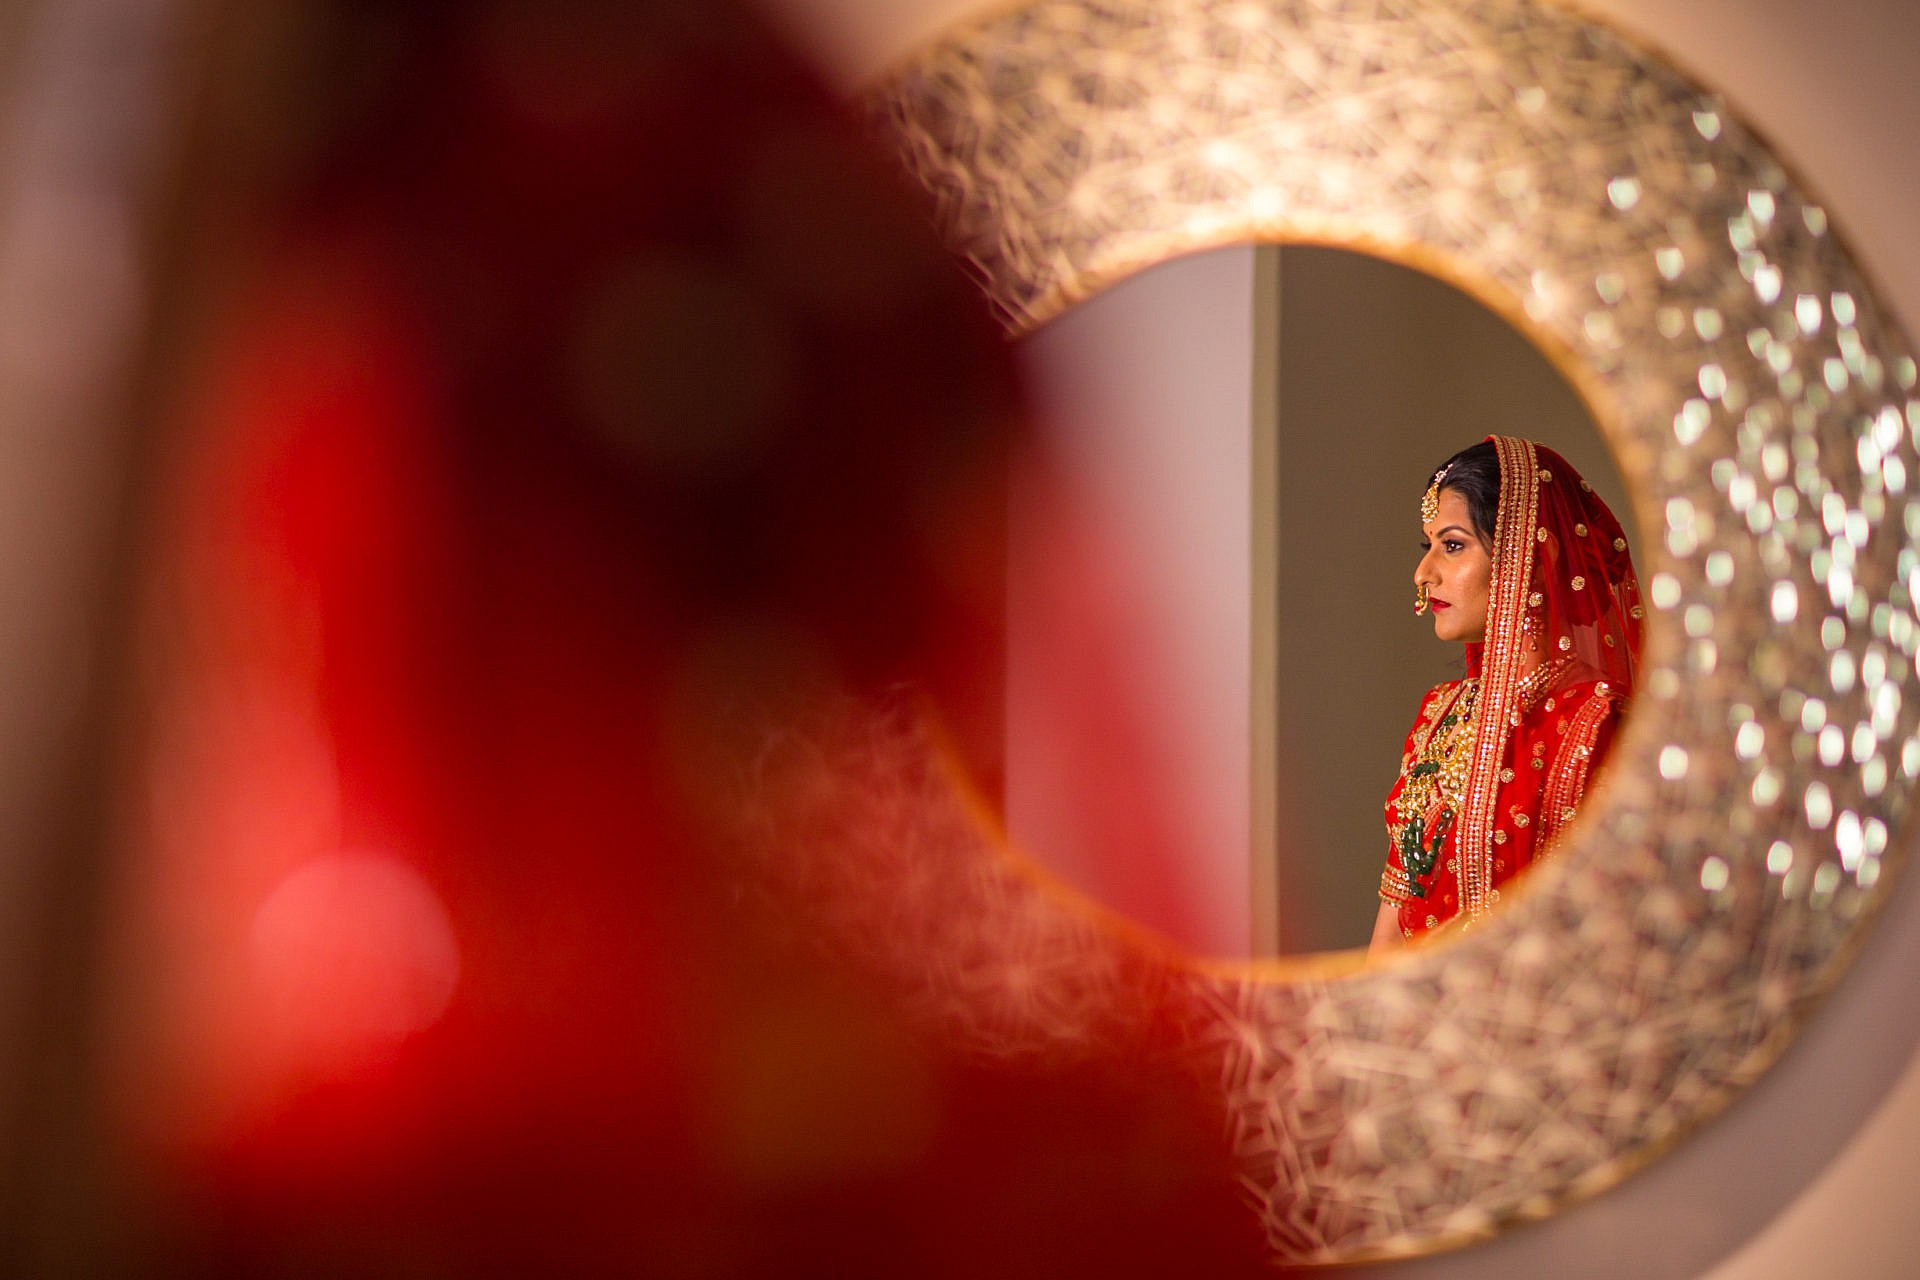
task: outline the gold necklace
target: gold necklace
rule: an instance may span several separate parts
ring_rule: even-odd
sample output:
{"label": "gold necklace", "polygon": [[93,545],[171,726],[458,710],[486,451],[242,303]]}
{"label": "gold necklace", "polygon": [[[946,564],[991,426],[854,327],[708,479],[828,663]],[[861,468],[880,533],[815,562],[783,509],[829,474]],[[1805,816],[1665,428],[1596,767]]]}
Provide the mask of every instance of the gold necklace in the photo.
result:
{"label": "gold necklace", "polygon": [[[1432,872],[1446,837],[1464,806],[1478,726],[1480,680],[1466,679],[1457,698],[1438,722],[1414,759],[1403,769],[1403,784],[1395,805],[1398,824],[1393,834],[1412,894],[1420,898],[1425,894],[1418,881]],[[1562,655],[1529,671],[1514,686],[1513,713],[1515,724],[1573,663],[1572,655]]]}
{"label": "gold necklace", "polygon": [[1480,680],[1468,679],[1415,757],[1403,771],[1403,784],[1395,806],[1399,824],[1393,836],[1414,896],[1425,896],[1417,880],[1431,873],[1446,837],[1463,806],[1476,734]]}

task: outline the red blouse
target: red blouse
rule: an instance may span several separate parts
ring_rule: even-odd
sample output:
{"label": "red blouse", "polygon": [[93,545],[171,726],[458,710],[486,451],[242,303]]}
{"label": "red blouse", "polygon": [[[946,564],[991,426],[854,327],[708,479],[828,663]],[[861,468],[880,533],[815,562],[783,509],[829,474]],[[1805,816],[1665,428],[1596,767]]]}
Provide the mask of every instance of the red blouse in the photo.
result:
{"label": "red blouse", "polygon": [[[1563,684],[1532,700],[1510,738],[1500,771],[1493,832],[1491,900],[1498,899],[1498,887],[1548,854],[1558,833],[1575,813],[1590,780],[1612,743],[1622,698],[1606,680],[1589,678]],[[1445,832],[1430,872],[1409,876],[1401,854],[1409,823],[1420,822],[1422,836],[1436,831],[1437,799],[1427,813],[1401,813],[1400,805],[1413,773],[1449,714],[1469,691],[1467,680],[1439,684],[1426,694],[1404,747],[1399,776],[1384,806],[1390,846],[1379,893],[1384,902],[1397,906],[1402,937],[1413,938],[1447,923],[1459,912],[1458,857],[1461,823],[1440,817]]]}

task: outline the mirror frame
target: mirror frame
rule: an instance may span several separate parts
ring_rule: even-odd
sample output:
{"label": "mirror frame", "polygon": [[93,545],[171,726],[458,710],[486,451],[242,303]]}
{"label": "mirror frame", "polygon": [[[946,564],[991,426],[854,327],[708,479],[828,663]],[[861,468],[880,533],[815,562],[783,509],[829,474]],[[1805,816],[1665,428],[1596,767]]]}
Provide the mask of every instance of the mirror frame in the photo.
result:
{"label": "mirror frame", "polygon": [[1429,271],[1491,306],[1545,351],[1588,403],[1634,500],[1651,611],[1641,692],[1605,772],[1554,860],[1535,871],[1502,915],[1454,941],[1366,969],[1350,956],[1226,966],[1175,954],[1071,898],[1018,860],[951,776],[912,769],[877,744],[889,734],[938,750],[904,715],[841,744],[843,794],[888,795],[915,813],[916,839],[869,820],[790,864],[869,958],[906,976],[926,1025],[992,1055],[1110,1053],[1173,1025],[1171,1051],[1220,1088],[1242,1180],[1277,1262],[1344,1263],[1455,1248],[1602,1190],[1679,1141],[1757,1079],[1848,964],[1910,843],[1909,796],[1919,770],[1920,414],[1913,357],[1817,204],[1715,95],[1589,18],[1516,0],[1409,0],[1389,11],[1353,0],[1039,0],[954,30],[881,86],[868,105],[936,201],[946,234],[1016,335],[1141,269],[1182,253],[1244,241],[1309,241],[1354,248]]}

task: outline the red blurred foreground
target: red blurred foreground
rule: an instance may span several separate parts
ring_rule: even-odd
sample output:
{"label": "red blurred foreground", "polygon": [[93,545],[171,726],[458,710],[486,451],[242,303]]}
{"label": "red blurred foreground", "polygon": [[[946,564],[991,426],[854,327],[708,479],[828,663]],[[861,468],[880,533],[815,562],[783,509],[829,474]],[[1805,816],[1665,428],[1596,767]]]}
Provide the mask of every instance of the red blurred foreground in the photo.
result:
{"label": "red blurred foreground", "polygon": [[967,766],[991,793],[998,770],[1005,470],[1019,411],[1002,346],[908,199],[825,98],[743,20],[715,4],[314,5],[303,51],[322,89],[274,122],[253,218],[202,207],[177,306],[199,337],[167,400],[177,446],[164,469],[142,636],[148,721],[134,837],[118,1103],[142,1174],[132,1241],[155,1270],[243,1275],[1214,1275],[1263,1269],[1205,1085],[1145,1055],[979,1054],[904,1016],[886,974],[824,948],[741,877],[738,795],[760,735],[817,694],[880,699],[902,684],[930,691]]}

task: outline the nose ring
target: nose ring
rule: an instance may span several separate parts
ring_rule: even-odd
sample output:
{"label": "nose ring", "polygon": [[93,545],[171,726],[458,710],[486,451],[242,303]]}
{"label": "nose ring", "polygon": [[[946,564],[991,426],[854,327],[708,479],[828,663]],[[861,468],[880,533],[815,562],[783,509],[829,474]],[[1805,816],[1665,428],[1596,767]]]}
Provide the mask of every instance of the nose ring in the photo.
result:
{"label": "nose ring", "polygon": [[1413,610],[1416,616],[1423,616],[1428,612],[1429,606],[1428,590],[1424,584],[1417,584]]}

